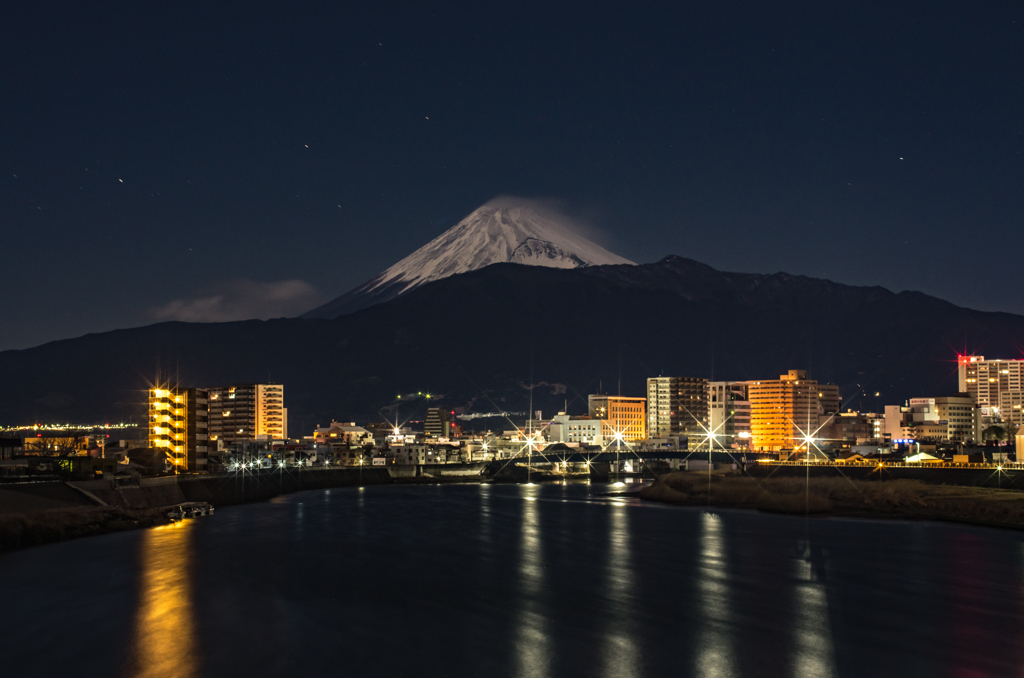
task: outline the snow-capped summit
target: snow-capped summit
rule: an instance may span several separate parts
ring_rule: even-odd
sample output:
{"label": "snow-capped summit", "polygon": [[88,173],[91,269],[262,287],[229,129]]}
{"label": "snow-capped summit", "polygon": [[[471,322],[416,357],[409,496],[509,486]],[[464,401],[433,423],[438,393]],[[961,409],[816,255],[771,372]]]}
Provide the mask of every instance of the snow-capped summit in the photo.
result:
{"label": "snow-capped summit", "polygon": [[476,210],[443,234],[385,271],[371,282],[368,291],[394,284],[400,285],[399,294],[430,281],[484,267],[494,263],[506,262],[562,268],[576,268],[593,265],[633,263],[608,251],[575,232],[562,215],[532,205],[504,198],[491,201]]}
{"label": "snow-capped summit", "polygon": [[527,200],[504,197],[492,200],[473,212],[447,231],[361,286],[306,314],[307,318],[331,318],[393,298],[428,282],[502,262],[561,268],[577,268],[597,265],[634,263],[606,250],[580,234],[577,226],[565,216]]}

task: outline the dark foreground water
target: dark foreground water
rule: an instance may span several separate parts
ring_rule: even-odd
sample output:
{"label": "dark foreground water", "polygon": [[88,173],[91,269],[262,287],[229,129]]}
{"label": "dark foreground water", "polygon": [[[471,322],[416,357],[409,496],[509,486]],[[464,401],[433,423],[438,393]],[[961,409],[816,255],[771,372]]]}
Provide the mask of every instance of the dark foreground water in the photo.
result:
{"label": "dark foreground water", "polygon": [[748,512],[675,508],[595,496],[604,486],[451,486],[341,488],[291,495],[269,503],[222,509],[212,517],[168,527],[59,544],[0,557],[0,673],[4,676],[697,676],[1024,676],[1024,540],[1020,533],[940,524],[791,518]]}

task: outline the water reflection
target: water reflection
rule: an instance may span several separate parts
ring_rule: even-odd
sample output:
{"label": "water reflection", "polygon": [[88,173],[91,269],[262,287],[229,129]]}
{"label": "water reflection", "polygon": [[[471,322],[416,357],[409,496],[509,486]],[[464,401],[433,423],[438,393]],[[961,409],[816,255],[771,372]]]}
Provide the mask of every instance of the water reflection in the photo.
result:
{"label": "water reflection", "polygon": [[366,537],[366,502],[365,487],[358,487],[356,506],[357,507],[355,523],[355,533],[360,538]]}
{"label": "water reflection", "polygon": [[491,506],[490,485],[484,484],[479,487],[479,502],[480,500],[479,512],[480,528],[479,533],[482,544],[486,549],[486,553],[490,554],[491,528]]}
{"label": "water reflection", "polygon": [[296,542],[302,542],[304,538],[304,528],[305,520],[304,503],[300,501],[295,507],[295,521],[293,527],[293,534]]}
{"label": "water reflection", "polygon": [[544,583],[544,566],[539,524],[538,490],[537,486],[523,486],[524,502],[521,526],[519,579],[520,589],[520,608],[516,623],[516,658],[518,667],[517,676],[549,676],[550,656],[548,621],[542,603]]}
{"label": "water reflection", "polygon": [[[634,504],[604,497],[605,487],[567,486],[564,505],[559,487],[489,486],[480,502],[466,485],[366,487],[366,539],[356,539],[351,524],[360,500],[356,489],[332,490],[330,503],[319,501],[317,491],[288,496],[282,503],[226,507],[214,517],[172,528],[85,539],[0,556],[0,580],[5,582],[0,632],[7,644],[3,676],[209,675],[495,676],[655,675],[812,676],[1021,676],[1024,632],[1024,539],[1012,532],[928,523],[801,519],[722,510],[719,522],[699,510]],[[77,629],[55,641],[46,631],[72,619]],[[485,559],[475,530],[484,523],[492,554]],[[329,509],[337,531],[315,529]],[[328,566],[333,587],[314,574]]]}
{"label": "water reflection", "polygon": [[701,614],[700,618],[701,628],[696,660],[696,675],[707,678],[724,678],[736,675],[733,656],[730,611],[730,597],[726,550],[721,518],[716,514],[705,511],[702,515],[701,529],[700,558],[698,565],[698,595]]}
{"label": "water reflection", "polygon": [[825,571],[825,553],[808,542],[803,542],[802,546],[802,557],[794,561],[796,582],[794,631],[795,635],[795,653],[792,671],[793,676],[811,676],[826,678],[837,675],[836,671],[832,633],[829,617],[828,602],[823,582]]}
{"label": "water reflection", "polygon": [[192,548],[190,536],[193,521],[183,521],[175,524],[146,531],[142,536],[141,547],[140,599],[130,651],[131,662],[127,675],[133,678],[187,678],[198,674],[197,648],[191,593],[191,568]]}
{"label": "water reflection", "polygon": [[618,501],[610,505],[609,530],[609,554],[606,572],[606,589],[609,602],[608,630],[604,636],[603,661],[603,672],[604,676],[625,678],[636,675],[639,659],[631,614],[633,607],[632,593],[635,585],[630,554],[631,545],[628,524],[627,507]]}

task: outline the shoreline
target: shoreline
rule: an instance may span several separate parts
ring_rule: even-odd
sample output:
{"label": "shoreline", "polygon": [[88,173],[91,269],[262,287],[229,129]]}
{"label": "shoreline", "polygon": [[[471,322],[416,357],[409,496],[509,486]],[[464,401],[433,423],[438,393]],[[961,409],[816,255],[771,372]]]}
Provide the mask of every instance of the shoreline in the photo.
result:
{"label": "shoreline", "polygon": [[[191,501],[185,498],[165,505],[140,507],[136,506],[84,504],[0,511],[0,556],[16,551],[81,538],[166,525],[172,522],[167,513],[172,507]],[[250,495],[224,497],[222,501],[209,502],[216,508],[270,501],[276,497],[312,490],[377,485],[417,486],[422,485],[474,484],[489,482],[486,478],[463,476],[391,478],[386,484],[372,477],[361,479],[347,478],[337,482],[290,488],[274,493],[261,492]],[[65,483],[61,483],[64,494],[82,492]]]}
{"label": "shoreline", "polygon": [[757,479],[732,473],[713,474],[709,501],[707,474],[698,472],[673,472],[638,490],[619,494],[639,497],[643,500],[679,506],[756,510],[764,513],[794,516],[851,518],[877,520],[925,520],[1024,531],[1024,491],[928,484],[915,480],[893,480],[880,483],[836,478],[791,478]]}
{"label": "shoreline", "polygon": [[263,478],[248,476],[241,478],[210,476],[182,478],[165,477],[145,478],[140,485],[119,486],[107,481],[52,482],[0,485],[0,555],[18,550],[85,537],[165,525],[171,522],[168,511],[183,504],[206,503],[216,508],[269,501],[275,497],[303,491],[367,485],[381,485],[394,483],[385,470],[328,469],[284,478],[269,475]]}
{"label": "shoreline", "polygon": [[56,508],[0,514],[0,556],[12,552],[80,538],[154,527],[172,523],[165,508],[135,508],[94,506],[85,507]]}
{"label": "shoreline", "polygon": [[[1002,529],[1024,530],[1024,491],[926,484],[916,480],[866,481],[830,478],[787,478],[759,479],[730,472],[712,474],[710,502],[706,472],[675,472],[637,490],[609,492],[605,496],[627,496],[675,506],[752,510],[778,515],[889,520],[928,520]],[[181,501],[162,506],[144,507],[81,505],[0,512],[0,557],[7,553],[64,541],[169,524],[168,510]],[[330,487],[354,487],[364,485],[398,485],[407,486],[491,483],[483,477],[418,477],[391,479],[389,483],[352,481],[329,483]],[[214,507],[256,503],[294,493],[328,487],[318,485],[313,487],[298,487],[271,494],[264,493],[213,503]]]}

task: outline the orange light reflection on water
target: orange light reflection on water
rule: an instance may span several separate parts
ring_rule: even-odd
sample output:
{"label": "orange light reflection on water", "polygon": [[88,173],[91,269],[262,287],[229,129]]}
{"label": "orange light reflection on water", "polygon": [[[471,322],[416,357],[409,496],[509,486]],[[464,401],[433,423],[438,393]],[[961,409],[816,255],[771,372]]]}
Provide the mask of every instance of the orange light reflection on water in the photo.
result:
{"label": "orange light reflection on water", "polygon": [[128,676],[135,678],[189,678],[198,675],[197,649],[191,592],[191,520],[148,530],[143,534],[142,544],[139,604],[132,641],[130,647]]}

